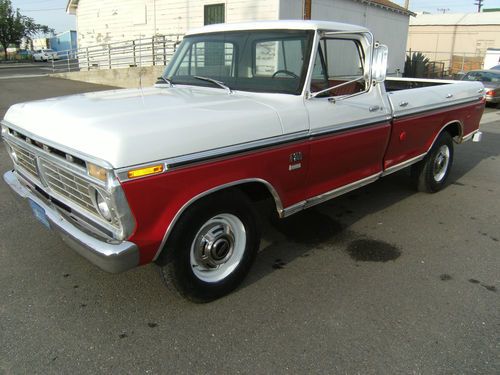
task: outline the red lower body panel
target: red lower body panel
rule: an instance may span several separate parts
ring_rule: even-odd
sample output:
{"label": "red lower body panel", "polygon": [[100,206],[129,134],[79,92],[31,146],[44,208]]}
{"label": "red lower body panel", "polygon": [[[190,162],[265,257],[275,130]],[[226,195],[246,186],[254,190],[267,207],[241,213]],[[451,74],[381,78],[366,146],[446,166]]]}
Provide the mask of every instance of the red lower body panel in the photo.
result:
{"label": "red lower body panel", "polygon": [[484,101],[470,104],[413,115],[394,120],[392,130],[391,137],[384,161],[384,169],[386,169],[423,154],[427,152],[442,129],[447,124],[454,121],[459,121],[464,125],[463,135],[466,135],[478,129],[479,124],[484,108]]}

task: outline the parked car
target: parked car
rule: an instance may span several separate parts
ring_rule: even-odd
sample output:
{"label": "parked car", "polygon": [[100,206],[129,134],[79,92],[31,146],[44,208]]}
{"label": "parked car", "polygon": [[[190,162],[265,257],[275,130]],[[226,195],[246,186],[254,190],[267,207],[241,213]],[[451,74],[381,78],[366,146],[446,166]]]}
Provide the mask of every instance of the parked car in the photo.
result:
{"label": "parked car", "polygon": [[35,50],[32,55],[34,61],[41,61],[58,60],[59,58],[58,53],[55,51],[51,49],[42,49],[38,50]]}
{"label": "parked car", "polygon": [[500,70],[495,70],[492,69],[488,70],[476,70],[468,72],[461,80],[468,81],[478,81],[482,82],[485,88],[486,101],[487,103],[496,105],[496,104],[500,103]]}
{"label": "parked car", "polygon": [[281,219],[375,181],[384,176],[410,166],[418,191],[435,192],[445,188],[453,161],[454,144],[480,140],[479,122],[484,110],[484,86],[479,82],[386,78],[388,48],[374,40],[371,31],[361,26],[330,22],[297,20],[212,25],[187,33],[156,87],[89,93],[12,105],[2,121],[2,132],[14,169],[5,173],[3,179],[43,224],[60,233],[65,241],[80,254],[106,271],[119,272],[155,261],[167,287],[196,302],[206,302],[225,295],[238,286],[249,271],[259,249],[260,231],[254,204],[266,203]]}

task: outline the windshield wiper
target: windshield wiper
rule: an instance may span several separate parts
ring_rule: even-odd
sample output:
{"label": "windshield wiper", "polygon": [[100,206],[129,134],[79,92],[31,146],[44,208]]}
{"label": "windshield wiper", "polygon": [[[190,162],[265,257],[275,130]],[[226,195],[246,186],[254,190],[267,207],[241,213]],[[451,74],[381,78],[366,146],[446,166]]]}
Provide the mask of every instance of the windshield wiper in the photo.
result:
{"label": "windshield wiper", "polygon": [[229,93],[227,94],[232,94],[232,90],[228,86],[224,84],[224,82],[219,81],[212,78],[199,76],[193,76],[193,78],[213,83],[218,86],[224,89]]}
{"label": "windshield wiper", "polygon": [[156,84],[161,83],[161,82],[158,81],[161,80],[168,84],[170,86],[168,87],[173,87],[173,82],[169,79],[162,75],[161,76],[157,78],[157,80]]}

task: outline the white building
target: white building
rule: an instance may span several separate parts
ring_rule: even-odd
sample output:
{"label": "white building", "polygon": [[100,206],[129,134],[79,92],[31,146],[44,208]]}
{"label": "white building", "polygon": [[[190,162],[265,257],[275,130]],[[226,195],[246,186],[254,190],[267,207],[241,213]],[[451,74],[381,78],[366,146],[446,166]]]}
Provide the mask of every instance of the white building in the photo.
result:
{"label": "white building", "polygon": [[[303,19],[303,0],[92,0],[68,0],[67,12],[76,15],[77,21],[78,42],[79,48],[149,37],[157,35],[183,34],[190,29],[213,23],[229,23],[258,20]],[[389,65],[389,72],[403,71],[409,19],[411,12],[387,0],[312,0],[311,18],[315,19],[351,23],[367,27],[374,33],[375,39],[388,45],[390,50]]]}

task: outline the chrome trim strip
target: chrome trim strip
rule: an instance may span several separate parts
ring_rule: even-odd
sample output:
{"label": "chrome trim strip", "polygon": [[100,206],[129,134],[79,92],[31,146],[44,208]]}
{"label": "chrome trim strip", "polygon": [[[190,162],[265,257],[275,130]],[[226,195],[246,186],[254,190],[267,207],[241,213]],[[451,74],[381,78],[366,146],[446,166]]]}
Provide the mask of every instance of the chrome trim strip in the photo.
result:
{"label": "chrome trim strip", "polygon": [[[304,130],[299,132],[268,138],[240,144],[227,146],[193,153],[146,163],[117,169],[115,171],[120,181],[123,182],[129,181],[128,174],[128,170],[136,169],[163,163],[165,166],[163,174],[169,170],[189,164],[204,161],[210,159],[228,156],[238,153],[245,152],[272,146],[277,146],[281,144],[303,140],[309,138],[309,130]],[[145,177],[135,178],[132,180],[138,180]],[[160,173],[155,175],[162,175]]]}
{"label": "chrome trim strip", "polygon": [[44,209],[46,215],[52,229],[59,233],[63,240],[78,253],[97,266],[105,271],[115,273],[122,272],[139,265],[139,250],[136,244],[126,241],[115,243],[108,243],[97,239],[85,233],[74,226],[55,210],[33,194],[27,189],[21,185],[13,171],[9,171],[4,174],[3,178],[18,198],[26,202],[29,198]]}
{"label": "chrome trim strip", "polygon": [[377,173],[375,174],[354,182],[332,190],[314,197],[308,199],[297,203],[284,209],[283,212],[283,217],[287,217],[297,212],[311,207],[359,188],[369,184],[375,181],[381,177],[382,173]]}
{"label": "chrome trim strip", "polygon": [[386,176],[393,173],[405,168],[415,163],[416,163],[425,158],[427,152],[422,154],[402,162],[398,164],[392,166],[384,170],[384,171],[381,176]]}
{"label": "chrome trim strip", "polygon": [[[436,110],[441,109],[446,109],[450,110],[450,107],[454,106],[458,106],[464,104],[471,104],[481,101],[482,97],[474,99],[470,98],[455,100],[424,107],[419,107],[411,109],[405,109],[407,110],[397,112],[393,111],[393,115],[394,119],[398,119],[404,117],[415,115]],[[389,93],[389,99],[391,94]]]}
{"label": "chrome trim strip", "polygon": [[466,135],[464,135],[459,143],[463,143],[469,141],[473,138],[476,133],[480,133],[482,134],[479,129],[477,129]]}
{"label": "chrome trim strip", "polygon": [[145,176],[132,179],[128,178],[128,171],[135,169],[144,168],[153,165],[160,164],[164,164],[164,171],[154,175],[156,176],[166,173],[170,170],[190,164],[206,161],[212,159],[229,156],[240,153],[254,151],[263,148],[277,146],[282,144],[305,140],[309,140],[315,137],[328,135],[363,127],[373,126],[379,124],[388,123],[392,120],[390,115],[377,116],[376,118],[369,122],[365,120],[358,120],[338,125],[327,127],[311,133],[307,130],[281,136],[274,137],[242,144],[228,146],[210,150],[198,152],[182,156],[169,158],[152,162],[116,169],[115,171],[120,182],[124,182],[149,177]]}
{"label": "chrome trim strip", "polygon": [[421,78],[417,78],[397,77],[389,76],[385,78],[387,79],[386,80],[394,81],[409,82],[414,82],[431,83],[435,85],[446,84],[453,84],[461,82],[459,81],[454,80],[432,79]]}
{"label": "chrome trim strip", "polygon": [[152,261],[156,261],[164,247],[172,231],[180,217],[185,211],[189,207],[194,203],[200,199],[212,193],[219,191],[223,189],[240,185],[247,183],[255,182],[264,184],[269,191],[272,195],[274,199],[276,206],[277,211],[280,217],[283,217],[283,208],[281,200],[277,192],[271,184],[267,181],[263,179],[257,178],[249,178],[235,181],[218,186],[205,191],[199,194],[192,198],[182,206],[180,210],[176,213],[174,217],[168,226],[161,243]]}
{"label": "chrome trim strip", "polygon": [[311,137],[326,135],[362,127],[366,127],[375,125],[380,124],[387,123],[389,124],[392,118],[390,115],[384,115],[373,118],[372,117],[368,123],[366,120],[357,120],[349,122],[344,123],[339,125],[339,124],[318,129],[310,133]]}

